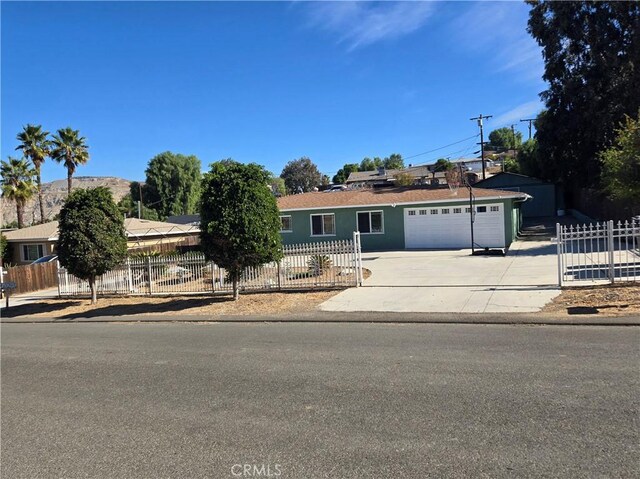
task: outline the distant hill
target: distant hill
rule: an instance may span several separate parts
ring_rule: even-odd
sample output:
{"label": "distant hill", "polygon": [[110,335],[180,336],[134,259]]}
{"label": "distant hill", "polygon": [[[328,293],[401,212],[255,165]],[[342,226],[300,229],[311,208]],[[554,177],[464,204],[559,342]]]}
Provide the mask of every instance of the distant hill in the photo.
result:
{"label": "distant hill", "polygon": [[[111,190],[116,202],[120,201],[129,191],[130,180],[114,177],[99,177],[79,176],[73,178],[73,189],[82,188],[94,188],[99,186],[103,186],[107,187]],[[42,189],[44,201],[45,220],[52,220],[55,215],[58,214],[67,195],[67,178],[42,184]],[[39,205],[37,196],[34,196],[33,200],[28,203],[25,209],[25,226],[40,221]],[[17,220],[15,202],[3,199],[3,214],[2,223],[6,224],[11,222]]]}

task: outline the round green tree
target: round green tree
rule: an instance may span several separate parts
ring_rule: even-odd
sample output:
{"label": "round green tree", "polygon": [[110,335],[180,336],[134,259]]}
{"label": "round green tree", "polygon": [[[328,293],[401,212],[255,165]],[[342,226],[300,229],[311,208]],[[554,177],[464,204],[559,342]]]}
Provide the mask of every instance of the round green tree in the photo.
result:
{"label": "round green tree", "polygon": [[257,164],[242,164],[229,159],[211,164],[210,172],[205,174],[202,183],[201,216],[201,247],[207,258],[226,270],[233,286],[233,298],[238,300],[238,284],[244,269],[248,267],[256,267],[269,262],[279,260],[282,256],[282,246],[280,234],[280,221],[276,200],[268,188],[269,173]]}
{"label": "round green tree", "polygon": [[60,264],[78,278],[88,281],[91,291],[91,303],[95,304],[97,299],[96,288],[96,278],[112,269],[122,262],[127,252],[127,242],[123,217],[114,201],[110,190],[104,187],[99,187],[94,189],[79,189],[71,193],[61,210],[59,224],[59,237],[57,245],[57,253]]}

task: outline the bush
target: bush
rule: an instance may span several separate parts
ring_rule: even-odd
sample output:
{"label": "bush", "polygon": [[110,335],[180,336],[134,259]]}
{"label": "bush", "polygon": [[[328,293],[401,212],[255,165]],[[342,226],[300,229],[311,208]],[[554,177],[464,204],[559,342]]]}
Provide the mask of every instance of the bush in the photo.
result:
{"label": "bush", "polygon": [[319,276],[330,269],[332,265],[332,262],[328,255],[317,254],[312,256],[311,257],[308,262],[309,272],[315,276]]}

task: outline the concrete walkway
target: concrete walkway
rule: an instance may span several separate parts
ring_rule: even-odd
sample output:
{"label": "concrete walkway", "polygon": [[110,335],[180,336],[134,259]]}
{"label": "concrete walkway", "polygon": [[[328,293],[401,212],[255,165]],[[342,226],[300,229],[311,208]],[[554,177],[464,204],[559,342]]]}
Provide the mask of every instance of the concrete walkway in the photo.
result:
{"label": "concrete walkway", "polygon": [[[12,296],[9,297],[9,306],[12,307],[25,305],[35,303],[47,299],[54,299],[58,297],[58,288],[50,288],[48,289]],[[0,302],[0,310],[4,310],[6,305],[6,301],[4,297]]]}
{"label": "concrete walkway", "polygon": [[506,256],[470,256],[470,250],[444,251],[408,251],[369,253],[363,255],[363,265],[373,273],[361,288],[347,290],[333,297],[319,307],[324,311],[436,312],[451,313],[481,313],[516,312],[527,313],[536,312],[560,293],[557,283],[555,246],[547,241],[523,241],[514,243]]}

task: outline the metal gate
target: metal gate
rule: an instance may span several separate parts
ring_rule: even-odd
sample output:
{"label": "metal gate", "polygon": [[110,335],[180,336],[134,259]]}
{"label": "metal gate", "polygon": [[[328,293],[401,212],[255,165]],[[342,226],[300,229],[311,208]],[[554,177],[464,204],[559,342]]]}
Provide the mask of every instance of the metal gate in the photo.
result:
{"label": "metal gate", "polygon": [[557,232],[558,282],[560,286],[578,282],[609,283],[640,280],[640,217],[635,217],[631,221],[619,222],[610,221],[601,223],[565,226],[556,224]]}

